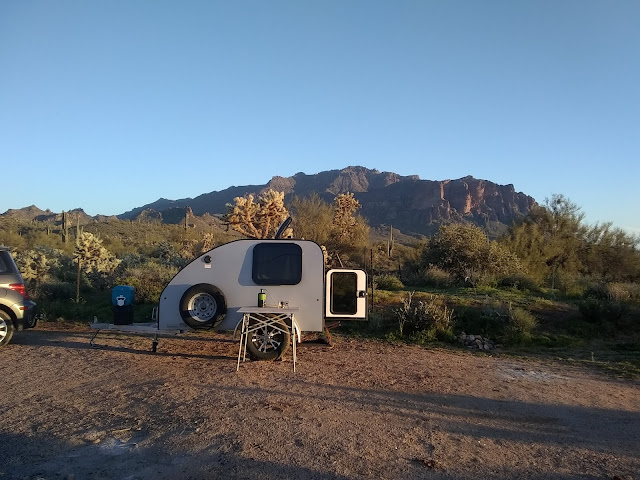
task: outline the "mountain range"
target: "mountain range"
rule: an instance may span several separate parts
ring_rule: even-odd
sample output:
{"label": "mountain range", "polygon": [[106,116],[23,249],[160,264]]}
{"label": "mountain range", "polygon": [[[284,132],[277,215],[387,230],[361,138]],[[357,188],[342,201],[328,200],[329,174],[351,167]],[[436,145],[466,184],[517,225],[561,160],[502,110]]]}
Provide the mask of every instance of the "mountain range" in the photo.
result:
{"label": "mountain range", "polygon": [[[250,193],[257,194],[268,189],[285,192],[285,202],[295,196],[307,196],[314,192],[330,204],[337,194],[351,192],[362,206],[360,213],[374,229],[392,226],[409,235],[428,235],[433,233],[441,223],[468,221],[481,226],[492,236],[502,233],[516,220],[527,214],[537,202],[531,196],[516,191],[513,185],[501,185],[469,176],[453,180],[422,180],[416,175],[403,176],[390,172],[384,172],[359,166],[352,166],[339,170],[331,170],[309,175],[301,172],[289,177],[274,176],[266,185],[233,186],[220,191],[214,191],[191,198],[172,200],[161,198],[152,203],[137,207],[116,217],[120,219],[177,223],[184,221],[186,211],[189,207],[194,216],[212,220],[226,212],[226,204],[233,203],[234,198]],[[54,222],[61,220],[61,215],[32,206],[16,210],[9,210],[2,215]],[[99,221],[111,218],[103,216],[89,217],[80,208],[73,211],[82,223],[93,220]]]}

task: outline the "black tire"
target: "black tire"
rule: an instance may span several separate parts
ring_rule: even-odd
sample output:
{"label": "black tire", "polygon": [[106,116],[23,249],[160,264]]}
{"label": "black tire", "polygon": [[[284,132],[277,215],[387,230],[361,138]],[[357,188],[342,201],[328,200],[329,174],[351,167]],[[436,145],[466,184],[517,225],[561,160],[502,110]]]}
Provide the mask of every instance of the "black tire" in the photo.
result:
{"label": "black tire", "polygon": [[223,319],[226,312],[226,303],[223,293],[216,287],[209,284],[196,284],[189,288],[183,295],[180,302],[180,313],[183,320],[188,326],[195,329],[208,327],[213,328],[217,326]]}
{"label": "black tire", "polygon": [[247,342],[247,350],[252,358],[259,360],[277,360],[287,353],[290,347],[291,338],[289,329],[284,321],[281,320],[276,323],[284,331],[271,327],[262,327],[255,331],[251,332]]}
{"label": "black tire", "polygon": [[14,332],[14,327],[13,322],[10,316],[4,311],[0,310],[0,347],[4,346],[10,342],[13,336]]}

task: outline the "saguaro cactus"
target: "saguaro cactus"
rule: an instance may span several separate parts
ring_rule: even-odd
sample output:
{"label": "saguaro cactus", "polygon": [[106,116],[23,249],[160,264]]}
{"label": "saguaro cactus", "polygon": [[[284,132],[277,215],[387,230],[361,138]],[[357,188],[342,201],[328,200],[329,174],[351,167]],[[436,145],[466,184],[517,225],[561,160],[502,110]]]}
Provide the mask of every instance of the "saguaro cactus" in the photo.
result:
{"label": "saguaro cactus", "polygon": [[62,214],[62,225],[61,234],[62,240],[64,243],[68,243],[69,237],[69,220],[68,215],[67,213],[63,211]]}

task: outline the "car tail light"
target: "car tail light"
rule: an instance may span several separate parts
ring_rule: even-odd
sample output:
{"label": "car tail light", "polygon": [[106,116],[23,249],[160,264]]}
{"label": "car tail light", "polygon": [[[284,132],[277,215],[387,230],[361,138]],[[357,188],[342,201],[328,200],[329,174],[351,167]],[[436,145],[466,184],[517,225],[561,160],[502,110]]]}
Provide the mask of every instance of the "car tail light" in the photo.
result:
{"label": "car tail light", "polygon": [[23,297],[28,298],[28,293],[27,293],[25,285],[21,283],[18,283],[14,284],[10,284],[9,287],[10,288],[15,291],[22,295]]}

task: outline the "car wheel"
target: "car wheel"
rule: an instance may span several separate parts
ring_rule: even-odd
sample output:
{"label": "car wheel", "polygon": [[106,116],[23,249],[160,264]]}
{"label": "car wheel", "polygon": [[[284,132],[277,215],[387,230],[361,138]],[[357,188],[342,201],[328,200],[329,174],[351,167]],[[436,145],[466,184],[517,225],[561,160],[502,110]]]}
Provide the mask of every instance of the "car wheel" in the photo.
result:
{"label": "car wheel", "polygon": [[183,295],[180,302],[180,313],[183,320],[188,326],[195,329],[207,327],[216,327],[223,319],[226,312],[226,302],[222,293],[217,287],[207,284],[198,284],[189,288]]}
{"label": "car wheel", "polygon": [[271,326],[262,326],[256,330],[252,331],[247,341],[247,350],[253,359],[260,360],[275,360],[280,358],[289,350],[291,338],[289,329],[284,321],[280,320],[276,323],[278,328]]}
{"label": "car wheel", "polygon": [[0,311],[0,347],[1,347],[7,344],[11,341],[14,331],[14,326],[12,321],[9,315],[5,311]]}

